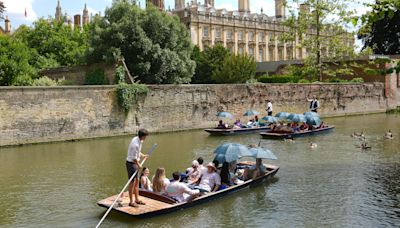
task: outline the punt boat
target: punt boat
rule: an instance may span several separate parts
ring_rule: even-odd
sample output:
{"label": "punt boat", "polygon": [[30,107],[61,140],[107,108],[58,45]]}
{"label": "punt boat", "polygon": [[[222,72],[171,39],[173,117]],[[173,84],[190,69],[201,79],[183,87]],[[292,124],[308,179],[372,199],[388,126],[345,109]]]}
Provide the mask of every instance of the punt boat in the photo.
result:
{"label": "punt boat", "polygon": [[[142,218],[165,214],[176,211],[195,206],[196,205],[204,203],[229,195],[238,191],[246,189],[270,180],[275,175],[279,169],[279,167],[274,165],[269,165],[263,164],[267,167],[265,174],[255,179],[248,180],[243,183],[221,190],[203,195],[189,202],[185,202],[179,203],[169,197],[155,193],[143,190],[139,190],[140,198],[147,205],[139,205],[139,207],[128,207],[129,201],[128,193],[126,191],[122,196],[118,205],[116,204],[112,210],[121,213],[126,214],[133,217]],[[109,208],[118,195],[114,195],[105,199],[98,201],[98,205],[102,207]],[[254,164],[254,162],[241,162],[237,165],[249,165]]]}
{"label": "punt boat", "polygon": [[329,125],[331,126],[325,126],[325,127],[313,130],[303,131],[305,132],[286,133],[282,133],[264,132],[260,133],[261,137],[267,139],[290,139],[299,137],[303,137],[308,136],[321,134],[330,132],[336,127],[333,125]]}
{"label": "punt boat", "polygon": [[207,132],[211,135],[219,136],[224,135],[231,135],[246,134],[264,132],[268,132],[271,130],[269,126],[265,126],[266,127],[243,128],[239,128],[235,129],[233,128],[221,129],[219,128],[205,129],[206,133]]}

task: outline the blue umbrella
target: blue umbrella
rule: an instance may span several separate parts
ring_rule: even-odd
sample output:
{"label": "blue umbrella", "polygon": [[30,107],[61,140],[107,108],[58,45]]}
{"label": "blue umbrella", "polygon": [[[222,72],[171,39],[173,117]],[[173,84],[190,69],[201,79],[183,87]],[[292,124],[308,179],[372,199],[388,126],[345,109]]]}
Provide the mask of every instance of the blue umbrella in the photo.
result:
{"label": "blue umbrella", "polygon": [[315,116],[306,116],[306,123],[309,125],[320,125],[321,123],[321,119],[319,117]]}
{"label": "blue umbrella", "polygon": [[307,117],[308,116],[312,116],[315,117],[313,116],[320,117],[318,113],[314,112],[304,112],[306,113],[302,113]]}
{"label": "blue umbrella", "polygon": [[258,111],[254,110],[247,110],[244,114],[244,116],[250,116],[259,115],[260,113]]}
{"label": "blue umbrella", "polygon": [[290,114],[291,113],[283,112],[279,112],[274,116],[280,119],[287,119],[287,118]]}
{"label": "blue umbrella", "polygon": [[228,118],[233,119],[233,115],[231,113],[227,112],[219,112],[218,111],[217,116],[223,118]]}
{"label": "blue umbrella", "polygon": [[291,114],[286,118],[289,120],[293,122],[306,122],[306,116],[305,116],[301,114]]}
{"label": "blue umbrella", "polygon": [[217,147],[214,153],[218,155],[215,157],[221,160],[225,159],[225,162],[231,162],[237,160],[241,157],[246,156],[251,156],[252,153],[251,153],[247,147],[241,144],[233,143],[226,143]]}
{"label": "blue umbrella", "polygon": [[214,158],[213,160],[216,160],[221,164],[227,161],[226,160],[226,159],[224,154],[217,154]]}
{"label": "blue umbrella", "polygon": [[262,117],[262,119],[263,120],[269,123],[275,123],[279,122],[279,119],[277,117],[269,116],[266,116]]}
{"label": "blue umbrella", "polygon": [[278,159],[273,153],[273,152],[267,149],[264,149],[260,147],[254,147],[256,148],[251,148],[249,149],[252,154],[252,156],[250,157],[265,159],[273,160],[277,160]]}

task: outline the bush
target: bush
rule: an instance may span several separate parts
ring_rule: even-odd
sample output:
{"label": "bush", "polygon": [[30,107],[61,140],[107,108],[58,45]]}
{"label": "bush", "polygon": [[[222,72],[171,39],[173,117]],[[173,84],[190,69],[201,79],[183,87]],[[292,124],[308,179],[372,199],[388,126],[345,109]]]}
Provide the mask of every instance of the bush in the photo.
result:
{"label": "bush", "polygon": [[51,79],[46,76],[45,76],[38,78],[34,80],[33,79],[32,86],[57,86],[57,81]]}
{"label": "bush", "polygon": [[141,84],[133,84],[119,83],[116,88],[118,100],[119,105],[124,108],[126,114],[127,113],[128,113],[131,108],[137,104],[138,100],[138,96],[141,95],[147,94],[148,90],[148,89],[145,85]]}
{"label": "bush", "polygon": [[364,79],[360,77],[355,77],[357,78],[354,78],[349,82],[354,83],[363,83],[364,81]]}
{"label": "bush", "polygon": [[309,80],[305,79],[301,79],[297,82],[300,83],[311,83]]}
{"label": "bush", "polygon": [[296,83],[298,81],[297,77],[295,77],[288,75],[278,75],[268,76],[264,75],[259,78],[259,82],[266,83]]}
{"label": "bush", "polygon": [[85,76],[85,84],[88,85],[105,85],[109,84],[108,80],[105,75],[104,70],[100,68],[97,68],[87,72]]}
{"label": "bush", "polygon": [[244,83],[249,80],[255,77],[256,67],[256,63],[253,57],[245,55],[238,55],[230,54],[225,57],[224,63],[223,61],[223,66],[212,73],[212,80],[216,82],[221,84],[226,83]]}

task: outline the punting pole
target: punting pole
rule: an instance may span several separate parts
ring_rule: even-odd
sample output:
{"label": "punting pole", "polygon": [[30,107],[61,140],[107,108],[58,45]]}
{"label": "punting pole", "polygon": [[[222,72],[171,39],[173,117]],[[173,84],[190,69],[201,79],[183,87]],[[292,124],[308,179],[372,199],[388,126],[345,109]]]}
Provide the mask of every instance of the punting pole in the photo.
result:
{"label": "punting pole", "polygon": [[[101,224],[112,209],[117,201],[121,196],[125,190],[128,186],[129,184],[137,174],[138,172],[138,170],[136,170],[136,171],[131,177],[123,188],[114,201],[103,216],[102,218],[96,226],[96,228],[100,227]],[[151,154],[157,146],[156,142],[151,148],[147,154],[149,157]],[[140,164],[142,166],[147,159],[148,158],[144,158]]]}

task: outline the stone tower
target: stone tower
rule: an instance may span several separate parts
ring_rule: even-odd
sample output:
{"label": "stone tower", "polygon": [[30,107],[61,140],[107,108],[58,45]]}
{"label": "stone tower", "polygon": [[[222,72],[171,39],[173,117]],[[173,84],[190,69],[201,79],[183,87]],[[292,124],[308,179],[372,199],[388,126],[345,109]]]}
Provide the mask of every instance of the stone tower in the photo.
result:
{"label": "stone tower", "polygon": [[239,0],[238,4],[239,6],[239,12],[250,12],[250,5],[249,0]]}
{"label": "stone tower", "polygon": [[81,26],[81,16],[80,14],[76,14],[75,16],[74,14],[74,28],[80,28]]}
{"label": "stone tower", "polygon": [[59,0],[57,2],[56,12],[55,15],[55,19],[59,22],[61,21],[62,15],[62,11]]}
{"label": "stone tower", "polygon": [[278,18],[284,18],[285,16],[285,2],[286,4],[285,0],[275,0],[275,17]]}
{"label": "stone tower", "polygon": [[82,17],[82,24],[85,25],[89,24],[89,14],[86,3],[85,4]]}
{"label": "stone tower", "polygon": [[185,0],[175,0],[175,10],[183,9],[185,6]]}
{"label": "stone tower", "polygon": [[214,0],[205,0],[205,5],[214,7]]}
{"label": "stone tower", "polygon": [[11,32],[11,23],[7,15],[5,18],[5,28],[4,32],[7,34],[10,34]]}

